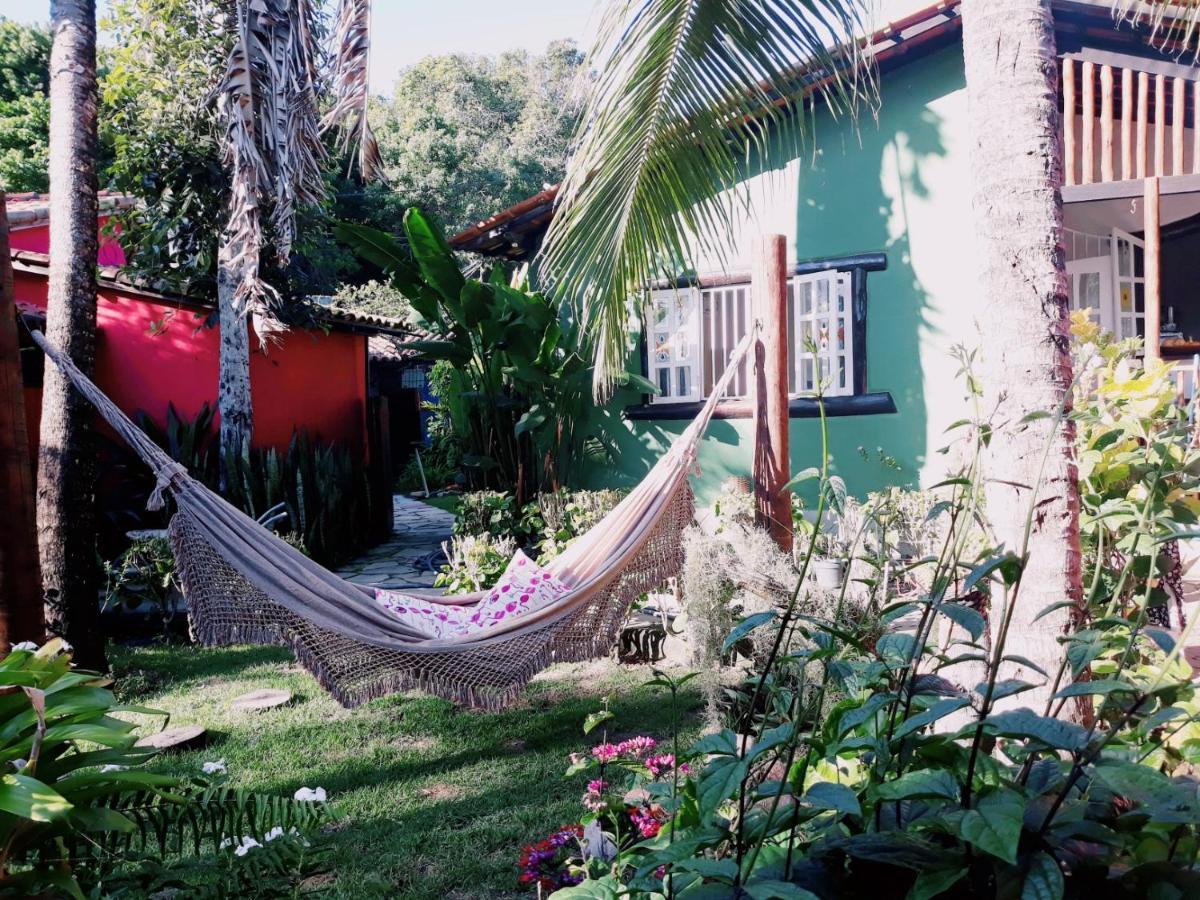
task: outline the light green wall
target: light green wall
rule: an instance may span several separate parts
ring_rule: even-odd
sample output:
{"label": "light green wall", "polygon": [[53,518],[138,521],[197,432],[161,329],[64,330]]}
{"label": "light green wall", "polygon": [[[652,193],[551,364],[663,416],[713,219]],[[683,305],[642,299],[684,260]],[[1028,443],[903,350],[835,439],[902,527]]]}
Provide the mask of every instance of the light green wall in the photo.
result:
{"label": "light green wall", "polygon": [[[961,50],[956,45],[882,76],[878,122],[866,114],[853,123],[817,114],[815,148],[788,167],[750,179],[757,215],[734,236],[736,249],[727,270],[749,271],[754,236],[764,233],[787,234],[793,260],[883,251],[888,255],[888,270],[868,275],[868,389],[891,391],[899,413],[829,420],[834,467],[858,496],[889,483],[931,483],[942,478],[947,459],[936,451],[945,444],[944,428],[963,415],[963,392],[952,350],[955,344],[977,347],[981,342],[974,325],[975,271],[970,199],[971,183],[965,132],[966,102]],[[750,421],[713,421],[699,452],[702,475],[696,482],[700,503],[709,503],[727,476],[749,474],[751,463]],[[626,422],[614,466],[591,473],[594,483],[619,484],[637,481],[686,422]],[[791,420],[792,467],[795,472],[818,462],[819,430],[815,420]],[[899,470],[881,464],[877,448],[897,460]],[[697,272],[719,271],[721,267],[699,258]]]}

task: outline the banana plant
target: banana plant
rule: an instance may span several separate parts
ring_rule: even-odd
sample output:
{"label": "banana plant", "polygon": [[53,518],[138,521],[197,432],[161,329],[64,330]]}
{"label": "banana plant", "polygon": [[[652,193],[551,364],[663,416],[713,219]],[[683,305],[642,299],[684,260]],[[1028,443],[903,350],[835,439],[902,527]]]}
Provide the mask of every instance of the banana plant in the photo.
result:
{"label": "banana plant", "polygon": [[[596,407],[591,398],[592,352],[587,335],[554,300],[531,288],[523,278],[510,279],[502,265],[491,266],[479,278],[465,277],[439,226],[417,208],[409,209],[404,218],[404,244],[379,231],[361,225],[341,224],[334,233],[365,259],[383,268],[413,307],[416,324],[431,335],[430,339],[410,342],[406,346],[432,360],[445,360],[454,370],[448,407],[455,433],[464,446],[463,460],[472,487],[513,490],[522,504],[537,490],[560,488],[571,475],[571,462],[588,451],[601,452],[617,418],[610,410]],[[626,372],[618,383],[652,394],[656,388],[643,377]]]}

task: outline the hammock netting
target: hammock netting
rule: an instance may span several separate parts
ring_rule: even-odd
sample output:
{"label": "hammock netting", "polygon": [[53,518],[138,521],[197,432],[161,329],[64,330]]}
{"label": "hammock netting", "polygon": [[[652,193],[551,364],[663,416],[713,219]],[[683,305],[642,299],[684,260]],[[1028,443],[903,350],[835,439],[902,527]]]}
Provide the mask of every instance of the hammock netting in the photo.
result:
{"label": "hammock netting", "polygon": [[[551,663],[599,658],[608,655],[635,600],[680,572],[683,564],[682,534],[694,517],[694,502],[687,476],[694,466],[696,445],[752,341],[753,329],[732,353],[725,372],[702,411],[636,487],[595,526],[545,567],[568,590],[552,604],[485,631],[440,640],[381,608],[371,588],[350,583],[323,568],[194,479],[149,438],[66,357],[37,331],[33,337],[78,389],[154,472],[157,482],[149,507],[162,508],[167,493],[176,502],[169,535],[187,602],[191,635],[204,645],[265,644],[288,646],[302,665],[342,704],[351,707],[388,693],[416,688],[474,708],[499,709],[513,702],[530,678]],[[428,603],[462,606],[479,604],[485,594],[446,596],[414,590]]]}

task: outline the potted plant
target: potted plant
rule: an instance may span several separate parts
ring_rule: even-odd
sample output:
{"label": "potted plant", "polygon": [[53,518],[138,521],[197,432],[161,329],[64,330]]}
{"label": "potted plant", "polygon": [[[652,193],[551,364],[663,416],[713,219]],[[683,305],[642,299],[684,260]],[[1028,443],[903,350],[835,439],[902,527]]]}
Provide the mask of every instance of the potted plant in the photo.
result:
{"label": "potted plant", "polygon": [[838,590],[842,585],[845,575],[848,549],[837,534],[823,532],[815,536],[816,552],[812,561],[813,576],[818,586],[824,590]]}

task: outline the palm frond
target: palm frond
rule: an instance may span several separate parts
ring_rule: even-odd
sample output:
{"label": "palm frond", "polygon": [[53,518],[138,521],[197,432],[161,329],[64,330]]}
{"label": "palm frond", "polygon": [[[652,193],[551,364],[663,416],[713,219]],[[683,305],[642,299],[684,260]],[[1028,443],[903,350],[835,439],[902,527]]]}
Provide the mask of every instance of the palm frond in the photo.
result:
{"label": "palm frond", "polygon": [[765,170],[798,156],[810,127],[802,106],[810,96],[838,114],[852,114],[875,97],[874,77],[857,37],[863,33],[867,0],[612,0],[584,68],[594,72],[577,140],[542,253],[542,267],[562,296],[577,305],[585,327],[596,336],[596,394],[605,395],[626,365],[629,298],[657,278],[689,270],[695,250],[726,260],[736,211],[750,201],[742,186],[750,165]]}
{"label": "palm frond", "polygon": [[1188,59],[1194,65],[1200,62],[1200,0],[1182,0],[1176,3],[1169,0],[1157,0],[1150,2],[1143,0],[1113,0],[1114,18],[1118,21],[1136,26],[1141,25],[1149,28],[1151,44],[1161,50],[1175,56],[1181,60]]}
{"label": "palm frond", "polygon": [[335,54],[333,79],[334,103],[320,123],[323,131],[336,126],[340,129],[339,149],[343,152],[356,145],[359,170],[364,180],[374,180],[382,177],[383,165],[378,146],[368,121],[369,79],[369,50],[370,0],[340,0],[335,36]]}

